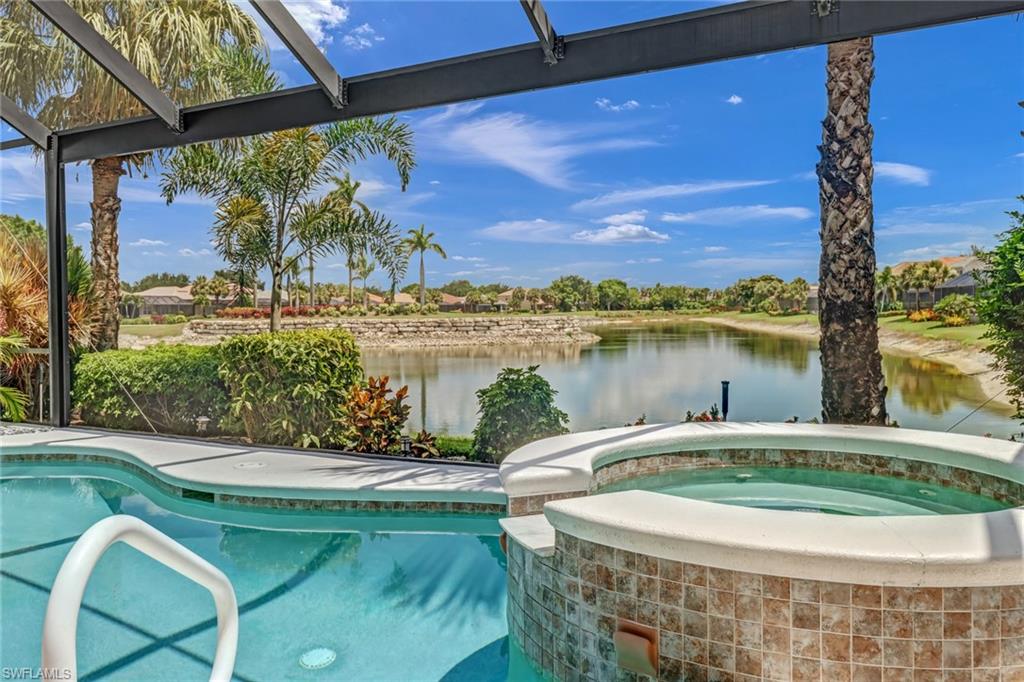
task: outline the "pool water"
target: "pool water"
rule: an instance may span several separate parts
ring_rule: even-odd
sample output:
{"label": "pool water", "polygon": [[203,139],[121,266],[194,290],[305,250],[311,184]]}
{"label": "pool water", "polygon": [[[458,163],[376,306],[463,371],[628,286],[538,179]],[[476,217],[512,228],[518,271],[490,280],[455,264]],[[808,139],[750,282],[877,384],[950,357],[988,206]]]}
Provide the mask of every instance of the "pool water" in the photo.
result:
{"label": "pool water", "polygon": [[779,510],[859,516],[952,514],[990,512],[1010,506],[982,495],[939,485],[885,476],[807,468],[765,468],[725,467],[699,470],[683,470],[627,480],[607,486],[601,492],[632,489],[650,490],[669,495],[733,505]]}
{"label": "pool water", "polygon": [[[505,559],[498,542],[499,526],[494,518],[346,516],[331,514],[250,512],[173,498],[120,470],[80,475],[83,467],[76,464],[72,474],[54,465],[47,476],[12,477],[12,467],[4,467],[0,492],[0,665],[5,669],[39,666],[41,625],[50,588],[63,559],[78,536],[98,520],[119,512],[139,517],[219,567],[232,581],[240,607],[240,640],[235,671],[237,680],[413,680],[476,681],[533,680],[533,672],[507,640]],[[215,644],[215,612],[207,591],[120,542],[103,556],[87,587],[78,630],[78,664],[80,680],[208,680]],[[278,528],[290,525],[313,530],[289,531]]]}

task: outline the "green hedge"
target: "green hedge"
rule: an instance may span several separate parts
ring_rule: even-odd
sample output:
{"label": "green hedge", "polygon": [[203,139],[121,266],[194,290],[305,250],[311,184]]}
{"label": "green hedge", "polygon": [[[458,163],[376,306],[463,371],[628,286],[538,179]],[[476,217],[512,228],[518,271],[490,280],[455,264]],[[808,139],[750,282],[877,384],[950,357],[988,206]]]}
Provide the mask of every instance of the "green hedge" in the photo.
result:
{"label": "green hedge", "polygon": [[151,431],[150,425],[142,415],[144,413],[158,432],[191,435],[196,434],[196,419],[203,416],[211,419],[206,431],[215,434],[220,432],[220,424],[228,410],[228,399],[225,387],[218,374],[220,359],[218,348],[214,346],[156,345],[143,350],[118,350],[84,354],[74,368],[73,401],[84,423],[107,428]]}
{"label": "green hedge", "polygon": [[361,381],[363,376],[358,349],[351,334],[342,329],[289,331],[232,337],[220,344],[221,364],[220,375],[231,397],[230,415],[243,429],[248,438],[259,443],[304,446],[328,446],[338,442],[343,408],[352,386]]}

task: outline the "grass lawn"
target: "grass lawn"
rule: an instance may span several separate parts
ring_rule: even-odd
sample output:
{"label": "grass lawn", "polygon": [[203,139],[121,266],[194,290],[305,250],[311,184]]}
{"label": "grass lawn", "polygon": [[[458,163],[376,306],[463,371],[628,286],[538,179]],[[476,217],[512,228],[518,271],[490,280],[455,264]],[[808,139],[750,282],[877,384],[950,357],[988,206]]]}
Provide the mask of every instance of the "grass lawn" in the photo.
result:
{"label": "grass lawn", "polygon": [[185,324],[171,324],[127,325],[120,325],[120,334],[160,338],[181,335]]}
{"label": "grass lawn", "polygon": [[[983,347],[988,347],[988,340],[982,338],[987,329],[986,325],[978,324],[961,327],[944,327],[939,321],[927,322],[911,322],[901,315],[884,317],[879,319],[880,328],[887,329],[897,332],[931,339],[956,341],[962,344]],[[749,313],[728,312],[717,314],[723,317],[782,325],[796,325],[807,324],[818,325],[817,315],[810,313],[780,316],[771,316],[765,313]]]}

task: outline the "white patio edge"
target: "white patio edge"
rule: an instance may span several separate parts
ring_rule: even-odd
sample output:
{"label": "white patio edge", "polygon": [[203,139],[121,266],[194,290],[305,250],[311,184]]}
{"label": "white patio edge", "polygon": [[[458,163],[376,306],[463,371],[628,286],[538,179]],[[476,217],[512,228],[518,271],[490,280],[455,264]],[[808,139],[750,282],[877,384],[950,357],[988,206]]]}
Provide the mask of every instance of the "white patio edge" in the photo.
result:
{"label": "white patio edge", "polygon": [[[816,580],[883,585],[957,587],[1024,584],[1024,507],[976,515],[849,517],[738,507],[635,490],[552,501],[544,505],[544,514],[501,524],[512,538],[542,555],[550,553],[554,529],[585,540],[648,555],[729,569]],[[501,466],[502,481],[510,497],[589,490],[594,468],[635,456],[720,448],[784,448],[865,453],[943,463],[1024,482],[1024,448],[1021,444],[984,438],[899,429],[810,425],[732,423],[667,425],[623,428],[561,436],[533,443],[512,453]]]}
{"label": "white patio edge", "polygon": [[460,465],[401,458],[351,456],[333,453],[265,448],[254,446],[209,443],[178,438],[116,433],[79,428],[66,428],[0,436],[0,465],[8,455],[75,455],[105,457],[136,465],[160,480],[175,486],[214,493],[273,498],[277,497],[314,500],[433,501],[502,504],[506,502],[497,471],[492,468]]}

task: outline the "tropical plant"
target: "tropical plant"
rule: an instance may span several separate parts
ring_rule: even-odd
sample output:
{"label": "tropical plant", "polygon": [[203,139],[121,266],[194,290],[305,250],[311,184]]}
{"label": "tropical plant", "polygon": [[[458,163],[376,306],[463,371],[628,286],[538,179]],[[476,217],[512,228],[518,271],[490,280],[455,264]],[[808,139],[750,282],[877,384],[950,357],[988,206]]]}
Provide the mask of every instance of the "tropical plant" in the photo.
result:
{"label": "tropical plant", "polygon": [[414,162],[410,128],[393,117],[386,119],[357,119],[337,122],[319,129],[301,128],[277,132],[243,141],[238,152],[218,151],[206,144],[184,148],[170,160],[162,177],[162,193],[170,201],[187,190],[217,199],[213,235],[218,251],[231,263],[243,254],[247,262],[268,268],[271,276],[271,332],[280,329],[281,284],[288,269],[311,253],[325,253],[346,233],[368,231],[367,224],[381,225],[387,222],[380,214],[352,210],[342,205],[336,192],[317,197],[320,186],[352,162],[380,153],[394,163],[404,189]]}
{"label": "tropical plant", "polygon": [[952,294],[944,297],[934,306],[934,311],[943,318],[944,323],[948,326],[958,326],[956,325],[950,325],[948,321],[951,316],[968,320],[976,313],[976,306],[973,297],[962,294]]}
{"label": "tropical plant", "polygon": [[[999,245],[981,256],[987,267],[987,272],[980,277],[977,304],[979,318],[990,327],[986,337],[991,341],[989,348],[995,357],[995,367],[1002,371],[1008,390],[1009,397],[1016,407],[1018,417],[1024,419],[1024,211],[1010,211],[1006,213],[1011,219],[1011,228],[1001,235]],[[1024,203],[1024,194],[1017,198]]]}
{"label": "tropical plant", "polygon": [[411,448],[414,456],[422,458],[436,458],[440,456],[440,452],[436,436],[422,428],[421,430],[412,437]]}
{"label": "tropical plant", "polygon": [[442,246],[434,240],[435,232],[425,232],[425,226],[421,224],[418,229],[409,229],[407,238],[403,242],[409,255],[419,253],[419,304],[422,308],[426,303],[426,288],[425,263],[424,256],[427,251],[433,251],[444,259],[448,258]]}
{"label": "tropical plant", "polygon": [[[186,106],[264,91],[268,70],[262,58],[262,39],[258,26],[239,6],[228,0],[208,0],[201,2],[146,0],[70,0],[74,10],[178,104]],[[0,1],[0,90],[52,129],[61,130],[149,114],[138,100],[30,4],[16,0]],[[98,349],[116,348],[119,319],[118,306],[121,290],[118,269],[118,219],[121,209],[118,188],[120,177],[128,171],[152,168],[152,153],[102,158],[92,161],[92,268],[98,313],[92,340]]]}
{"label": "tropical plant", "polygon": [[359,352],[354,339],[347,331],[335,329],[292,331],[235,336],[219,344],[222,362],[219,371],[230,398],[230,416],[238,420],[251,442],[303,446],[338,443],[339,419],[352,387],[361,382],[362,374]]}
{"label": "tropical plant", "polygon": [[369,309],[367,282],[369,276],[373,273],[376,268],[376,263],[367,259],[366,254],[360,254],[356,262],[355,267],[356,276],[362,283],[362,306],[364,311]]}
{"label": "tropical plant", "polygon": [[591,309],[594,296],[594,288],[590,281],[578,275],[567,275],[553,281],[548,289],[552,297],[554,305],[564,312]]}
{"label": "tropical plant", "polygon": [[476,460],[499,462],[511,451],[534,440],[568,432],[568,416],[554,405],[557,393],[545,379],[537,373],[538,366],[534,365],[524,369],[506,368],[500,371],[495,382],[476,392],[479,404],[479,420],[474,430],[473,456]]}
{"label": "tropical plant", "polygon": [[922,276],[924,285],[930,294],[930,302],[934,308],[936,302],[935,297],[936,289],[954,276],[953,270],[947,265],[939,260],[932,260],[924,265]]}
{"label": "tropical plant", "polygon": [[106,428],[189,435],[196,434],[199,418],[209,419],[208,433],[213,434],[222,433],[221,422],[228,413],[229,399],[225,385],[218,374],[221,358],[218,346],[167,345],[161,344],[141,350],[114,350],[84,354],[75,366],[75,379],[72,389],[73,405],[84,423]]}
{"label": "tropical plant", "polygon": [[881,300],[880,310],[885,311],[891,310],[894,304],[899,298],[901,292],[900,281],[898,277],[893,273],[891,266],[887,266],[880,271],[876,272],[875,276],[876,290]]}
{"label": "tropical plant", "polygon": [[826,69],[827,111],[822,124],[822,141],[817,172],[819,185],[821,251],[818,289],[822,378],[822,416],[825,423],[886,424],[886,388],[878,342],[877,312],[875,306],[875,264],[872,185],[873,175],[872,146],[873,132],[868,115],[874,56],[871,36],[829,44]]}
{"label": "tropical plant", "polygon": [[28,400],[26,393],[13,386],[8,385],[8,382],[16,381],[18,377],[14,375],[15,361],[25,346],[24,338],[16,335],[0,336],[0,420],[19,422],[25,419]]}
{"label": "tropical plant", "polygon": [[340,422],[340,433],[346,447],[357,452],[383,454],[394,454],[401,445],[401,434],[412,407],[403,403],[408,394],[408,386],[403,386],[394,392],[388,387],[389,377],[381,377],[368,377],[365,385],[353,386],[343,407]]}
{"label": "tropical plant", "polygon": [[599,308],[606,310],[617,310],[627,308],[629,303],[629,287],[625,281],[617,279],[607,279],[600,282],[596,287],[596,296]]}

